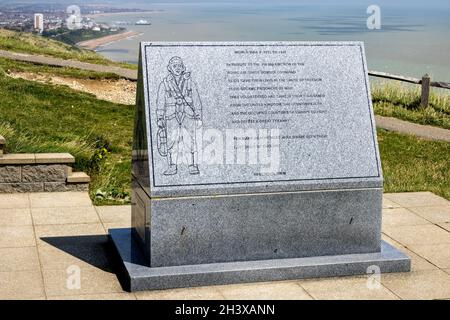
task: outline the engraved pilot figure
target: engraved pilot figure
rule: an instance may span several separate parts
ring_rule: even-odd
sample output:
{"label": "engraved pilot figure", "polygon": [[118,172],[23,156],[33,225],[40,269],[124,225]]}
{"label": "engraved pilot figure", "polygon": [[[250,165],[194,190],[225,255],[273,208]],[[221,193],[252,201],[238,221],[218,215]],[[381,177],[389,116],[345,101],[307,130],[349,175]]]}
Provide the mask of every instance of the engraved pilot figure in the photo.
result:
{"label": "engraved pilot figure", "polygon": [[202,124],[202,105],[196,84],[191,78],[191,73],[187,72],[181,57],[172,57],[169,61],[167,68],[169,73],[162,81],[159,86],[157,100],[157,124],[159,128],[158,133],[158,150],[161,156],[166,157],[168,166],[163,175],[173,175],[177,173],[180,155],[188,162],[189,173],[194,175],[200,173],[198,166],[198,153],[196,139],[196,130],[201,128]]}

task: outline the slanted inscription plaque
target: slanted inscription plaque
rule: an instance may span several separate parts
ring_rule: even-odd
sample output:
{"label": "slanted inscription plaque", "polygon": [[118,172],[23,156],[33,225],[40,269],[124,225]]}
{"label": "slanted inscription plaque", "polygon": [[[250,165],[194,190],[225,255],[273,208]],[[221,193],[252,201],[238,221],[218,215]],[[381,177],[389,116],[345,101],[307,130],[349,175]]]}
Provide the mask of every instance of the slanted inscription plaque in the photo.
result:
{"label": "slanted inscription plaque", "polygon": [[[378,263],[385,272],[409,270],[409,258],[381,241],[382,175],[363,44],[359,42],[154,42],[141,44],[133,156],[133,230],[112,230],[111,235],[124,261],[131,289],[161,288],[247,281],[365,273],[367,265]],[[124,258],[120,243],[127,243],[135,254]],[[133,273],[137,269],[148,274],[145,281]],[[318,267],[311,271],[305,264],[312,263]],[[173,276],[161,276],[169,270],[176,272]]]}

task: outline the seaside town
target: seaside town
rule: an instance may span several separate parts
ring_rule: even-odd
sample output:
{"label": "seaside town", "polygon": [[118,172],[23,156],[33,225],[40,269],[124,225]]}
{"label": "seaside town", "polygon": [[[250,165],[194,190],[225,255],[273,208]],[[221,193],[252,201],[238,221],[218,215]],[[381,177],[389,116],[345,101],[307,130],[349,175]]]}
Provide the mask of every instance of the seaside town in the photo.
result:
{"label": "seaside town", "polygon": [[[110,24],[94,21],[96,20],[90,16],[95,15],[117,13],[142,12],[138,9],[133,9],[115,8],[104,6],[95,5],[75,6],[67,6],[54,4],[44,5],[9,5],[0,7],[0,28],[3,28],[15,31],[30,32],[35,32],[47,36],[53,37],[70,29],[84,30],[94,32],[104,32],[115,33],[124,30],[120,25],[125,23]],[[135,24],[145,24],[149,22],[140,20]],[[97,36],[103,36],[106,35],[102,33]]]}

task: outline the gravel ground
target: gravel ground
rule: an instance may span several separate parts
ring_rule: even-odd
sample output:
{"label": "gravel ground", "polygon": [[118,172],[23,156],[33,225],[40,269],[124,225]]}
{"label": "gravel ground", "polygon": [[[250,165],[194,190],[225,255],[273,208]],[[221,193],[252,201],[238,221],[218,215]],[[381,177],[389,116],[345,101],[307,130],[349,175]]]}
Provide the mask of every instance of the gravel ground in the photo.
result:
{"label": "gravel ground", "polygon": [[65,85],[76,90],[93,94],[99,99],[122,104],[135,105],[136,86],[136,82],[123,79],[115,80],[95,80],[79,79],[43,74],[39,74],[24,72],[12,72],[8,75],[14,78],[18,78],[45,83],[49,83],[57,85]]}

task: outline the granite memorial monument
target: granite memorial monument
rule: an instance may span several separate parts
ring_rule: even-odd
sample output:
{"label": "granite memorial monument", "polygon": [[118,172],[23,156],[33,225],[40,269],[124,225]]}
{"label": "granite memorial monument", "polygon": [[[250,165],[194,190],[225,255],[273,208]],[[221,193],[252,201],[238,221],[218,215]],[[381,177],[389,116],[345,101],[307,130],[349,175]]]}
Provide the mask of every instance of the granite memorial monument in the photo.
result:
{"label": "granite memorial monument", "polygon": [[110,229],[110,235],[123,265],[123,280],[130,291],[232,283],[362,274],[375,265],[382,272],[409,271],[410,259],[397,249],[381,240],[381,220],[383,180],[363,44],[358,42],[150,42],[141,44],[133,148],[132,193],[132,229]]}

